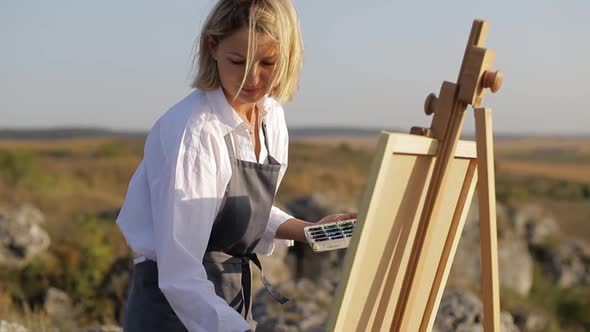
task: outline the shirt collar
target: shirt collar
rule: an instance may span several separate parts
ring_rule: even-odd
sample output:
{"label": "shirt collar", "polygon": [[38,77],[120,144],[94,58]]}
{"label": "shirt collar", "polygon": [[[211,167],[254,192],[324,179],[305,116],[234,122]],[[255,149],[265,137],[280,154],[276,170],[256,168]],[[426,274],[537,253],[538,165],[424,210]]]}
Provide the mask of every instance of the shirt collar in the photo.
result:
{"label": "shirt collar", "polygon": [[[242,125],[246,126],[246,124],[238,114],[232,108],[224,94],[221,87],[206,92],[209,102],[212,107],[214,112],[219,115],[221,122],[229,127],[230,131],[232,131],[239,126]],[[261,113],[262,118],[264,121],[271,108],[271,99],[267,94],[256,104]]]}

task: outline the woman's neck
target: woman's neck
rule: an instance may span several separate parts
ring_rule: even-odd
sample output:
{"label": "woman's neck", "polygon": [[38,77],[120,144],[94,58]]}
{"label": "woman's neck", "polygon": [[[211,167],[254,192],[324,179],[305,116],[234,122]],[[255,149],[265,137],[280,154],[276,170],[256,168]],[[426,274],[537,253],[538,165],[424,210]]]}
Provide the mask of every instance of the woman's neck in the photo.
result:
{"label": "woman's neck", "polygon": [[241,103],[236,100],[232,100],[233,98],[228,95],[224,88],[223,90],[224,94],[230,105],[237,114],[251,124],[255,118],[256,107],[256,103]]}
{"label": "woman's neck", "polygon": [[232,105],[232,107],[242,118],[246,119],[248,123],[252,124],[255,119],[256,115],[255,113],[256,111],[256,104],[243,104],[238,107]]}

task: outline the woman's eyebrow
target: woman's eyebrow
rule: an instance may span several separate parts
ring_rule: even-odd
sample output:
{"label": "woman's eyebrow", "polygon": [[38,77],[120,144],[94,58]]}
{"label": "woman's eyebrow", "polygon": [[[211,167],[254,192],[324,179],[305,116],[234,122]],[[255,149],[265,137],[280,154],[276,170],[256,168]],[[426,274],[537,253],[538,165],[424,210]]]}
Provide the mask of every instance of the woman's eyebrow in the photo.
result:
{"label": "woman's eyebrow", "polygon": [[229,52],[230,55],[234,55],[242,58],[245,58],[245,56],[237,52]]}

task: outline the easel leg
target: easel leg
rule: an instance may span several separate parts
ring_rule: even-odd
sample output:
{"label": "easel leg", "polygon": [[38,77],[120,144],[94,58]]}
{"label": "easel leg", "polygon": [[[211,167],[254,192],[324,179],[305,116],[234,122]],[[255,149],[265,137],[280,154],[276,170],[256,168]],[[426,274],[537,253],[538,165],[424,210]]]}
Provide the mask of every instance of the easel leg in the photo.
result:
{"label": "easel leg", "polygon": [[482,288],[484,332],[500,332],[500,312],[497,243],[496,210],[495,176],[491,108],[475,108],[476,137],[478,164],[478,188],[481,256]]}

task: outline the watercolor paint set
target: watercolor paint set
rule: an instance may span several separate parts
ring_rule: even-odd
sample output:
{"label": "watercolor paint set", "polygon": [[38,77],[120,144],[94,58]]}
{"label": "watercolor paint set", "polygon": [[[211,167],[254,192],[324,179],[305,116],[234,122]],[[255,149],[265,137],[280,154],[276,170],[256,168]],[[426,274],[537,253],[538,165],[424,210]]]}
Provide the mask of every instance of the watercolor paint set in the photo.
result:
{"label": "watercolor paint set", "polygon": [[344,248],[349,246],[356,220],[357,219],[350,219],[336,222],[310,226],[304,228],[305,236],[312,250],[318,252]]}

